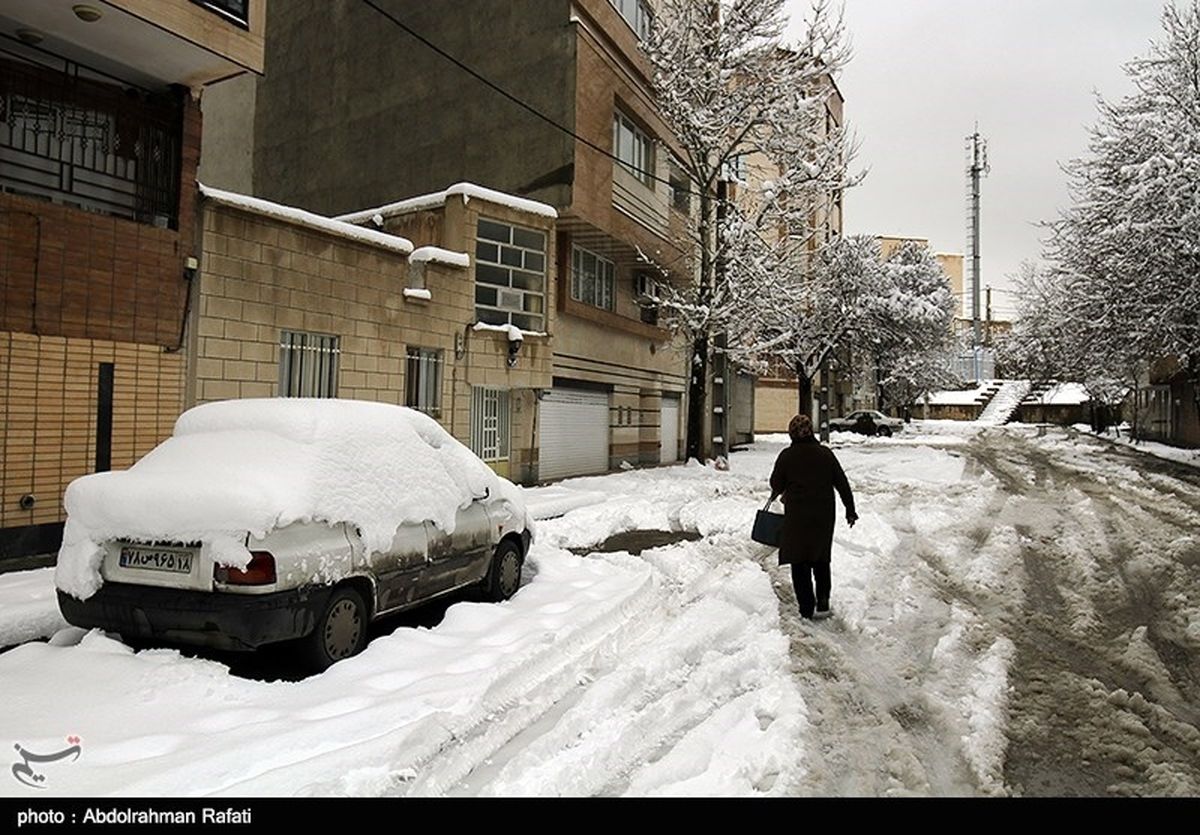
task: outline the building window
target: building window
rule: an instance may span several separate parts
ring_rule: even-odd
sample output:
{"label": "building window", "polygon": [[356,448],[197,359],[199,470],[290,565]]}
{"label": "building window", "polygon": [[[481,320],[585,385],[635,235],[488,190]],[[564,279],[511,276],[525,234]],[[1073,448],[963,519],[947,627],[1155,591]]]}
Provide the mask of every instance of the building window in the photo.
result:
{"label": "building window", "polygon": [[336,397],[339,360],[339,338],[334,336],[288,331],[282,331],[280,341],[280,360],[279,393],[280,397]]}
{"label": "building window", "polygon": [[441,417],[442,351],[427,349],[409,346],[407,350],[406,381],[406,396],[405,405],[436,418]]}
{"label": "building window", "polygon": [[176,228],[180,188],[182,125],[179,101],[167,95],[131,96],[120,88],[25,61],[0,60],[0,190],[36,197],[87,211],[118,216],[161,227]]}
{"label": "building window", "polygon": [[475,266],[476,273],[475,300],[477,321],[495,325],[511,324],[528,331],[543,331],[546,263],[546,236],[543,232],[481,218],[478,223]]}
{"label": "building window", "polygon": [[652,176],[654,161],[653,144],[649,137],[643,132],[627,117],[618,111],[614,114],[613,129],[613,142],[614,154],[626,170],[648,186],[652,184]]}
{"label": "building window", "polygon": [[732,156],[728,158],[725,164],[723,172],[723,178],[727,181],[741,184],[745,184],[749,182],[748,162],[748,154],[741,153]]}
{"label": "building window", "polygon": [[640,40],[645,40],[649,37],[653,16],[649,6],[644,0],[609,0],[635,32]]}
{"label": "building window", "polygon": [[691,194],[690,181],[686,174],[673,160],[670,165],[669,180],[671,206],[684,214],[691,214]]}
{"label": "building window", "polygon": [[473,387],[471,409],[471,450],[485,462],[503,461],[509,459],[509,447],[510,407],[509,392],[505,390],[481,387]]}
{"label": "building window", "polygon": [[607,310],[615,310],[615,267],[614,263],[598,255],[575,246],[572,251],[571,292],[572,299]]}
{"label": "building window", "polygon": [[248,12],[249,0],[193,0],[191,1],[210,10],[222,17],[226,18],[244,28],[248,28],[249,24]]}

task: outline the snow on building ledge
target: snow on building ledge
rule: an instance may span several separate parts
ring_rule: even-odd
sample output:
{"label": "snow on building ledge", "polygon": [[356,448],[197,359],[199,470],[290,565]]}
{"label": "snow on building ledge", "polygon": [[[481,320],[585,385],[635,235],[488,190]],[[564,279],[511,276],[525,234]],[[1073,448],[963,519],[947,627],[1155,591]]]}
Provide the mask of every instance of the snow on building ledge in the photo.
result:
{"label": "snow on building ledge", "polygon": [[300,209],[245,195],[213,188],[200,184],[199,188],[203,197],[214,202],[320,231],[336,236],[407,255],[413,252],[413,243],[405,238],[365,228]]}
{"label": "snow on building ledge", "polygon": [[427,301],[432,300],[432,294],[430,290],[423,288],[403,288],[403,296],[407,299],[411,299]]}
{"label": "snow on building ledge", "polygon": [[548,337],[546,332],[525,331],[511,324],[501,325],[494,325],[481,322],[476,322],[472,329],[476,331],[487,331],[506,334],[509,341],[522,341],[527,338],[534,337]]}
{"label": "snow on building ledge", "polygon": [[433,263],[462,268],[470,268],[470,256],[466,253],[456,252],[433,246],[423,246],[413,250],[409,257],[411,263]]}
{"label": "snow on building ledge", "polygon": [[373,221],[377,215],[381,218],[436,208],[445,204],[451,197],[460,196],[466,204],[473,198],[521,211],[553,219],[558,217],[557,211],[549,205],[462,181],[443,191],[419,196],[380,206],[338,216],[336,220],[353,224]]}

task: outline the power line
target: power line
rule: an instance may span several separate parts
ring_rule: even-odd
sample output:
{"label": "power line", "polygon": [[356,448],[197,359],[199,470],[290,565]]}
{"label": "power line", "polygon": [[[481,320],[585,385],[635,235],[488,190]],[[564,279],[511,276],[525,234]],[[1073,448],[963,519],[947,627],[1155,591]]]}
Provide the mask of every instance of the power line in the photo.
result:
{"label": "power line", "polygon": [[[629,163],[621,159],[609,150],[582,136],[505,89],[413,29],[394,15],[380,7],[374,0],[361,0],[368,6],[413,38],[492,90],[546,123],[597,152],[629,168]],[[638,172],[657,182],[671,186],[671,181],[639,168],[635,168]],[[689,195],[702,196],[699,192],[688,190]]]}

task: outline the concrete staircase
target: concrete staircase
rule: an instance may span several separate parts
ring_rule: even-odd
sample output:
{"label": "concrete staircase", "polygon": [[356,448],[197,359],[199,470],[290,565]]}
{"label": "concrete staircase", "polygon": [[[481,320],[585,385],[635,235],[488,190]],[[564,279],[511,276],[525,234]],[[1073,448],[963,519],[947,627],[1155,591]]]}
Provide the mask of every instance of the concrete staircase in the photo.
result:
{"label": "concrete staircase", "polygon": [[1005,424],[1010,420],[1022,401],[1030,392],[1032,385],[1029,380],[1003,381],[978,417],[978,423],[997,426]]}
{"label": "concrete staircase", "polygon": [[1023,404],[1027,404],[1036,405],[1041,403],[1044,396],[1057,385],[1057,381],[1042,381],[1032,384],[1031,388],[1022,401]]}

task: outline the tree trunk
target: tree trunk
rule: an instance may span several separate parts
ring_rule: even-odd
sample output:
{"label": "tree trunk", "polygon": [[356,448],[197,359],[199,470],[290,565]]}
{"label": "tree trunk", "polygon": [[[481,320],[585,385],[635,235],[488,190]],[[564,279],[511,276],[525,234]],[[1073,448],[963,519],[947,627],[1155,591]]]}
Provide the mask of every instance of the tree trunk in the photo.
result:
{"label": "tree trunk", "polygon": [[[706,328],[693,338],[689,381],[686,456],[701,462],[706,461],[707,445],[704,436],[704,425],[707,401],[706,393],[711,343],[711,335]],[[700,266],[698,302],[701,309],[705,308],[711,301],[713,293],[714,267],[711,244],[713,206],[711,197],[706,189],[701,189],[699,215]]]}
{"label": "tree trunk", "polygon": [[706,460],[705,447],[703,441],[707,399],[707,371],[708,367],[709,341],[706,336],[695,340],[692,347],[692,358],[689,381],[686,458],[693,458],[702,463]]}
{"label": "tree trunk", "polygon": [[797,414],[807,415],[811,416],[812,410],[812,381],[807,375],[803,367],[798,365],[796,370],[797,378],[797,392],[798,396],[797,405]]}

